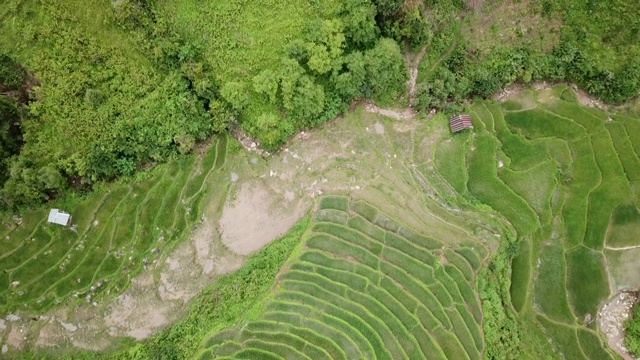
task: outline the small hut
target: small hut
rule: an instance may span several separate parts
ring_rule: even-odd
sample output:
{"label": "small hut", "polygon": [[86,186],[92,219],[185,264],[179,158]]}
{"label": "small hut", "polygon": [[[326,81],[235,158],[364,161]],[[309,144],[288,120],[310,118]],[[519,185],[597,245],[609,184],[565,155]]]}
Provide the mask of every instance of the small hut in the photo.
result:
{"label": "small hut", "polygon": [[450,127],[452,132],[455,133],[465,129],[472,128],[473,128],[470,116],[465,114],[460,114],[455,116],[450,119]]}
{"label": "small hut", "polygon": [[51,209],[48,218],[48,223],[54,223],[59,225],[66,226],[69,224],[71,218],[70,214],[63,212],[58,209]]}

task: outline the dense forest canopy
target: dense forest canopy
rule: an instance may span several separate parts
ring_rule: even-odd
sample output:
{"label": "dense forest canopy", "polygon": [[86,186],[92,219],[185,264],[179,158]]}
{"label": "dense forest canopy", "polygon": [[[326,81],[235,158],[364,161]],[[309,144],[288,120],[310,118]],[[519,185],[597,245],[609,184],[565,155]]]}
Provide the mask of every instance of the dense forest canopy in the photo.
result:
{"label": "dense forest canopy", "polygon": [[[464,27],[476,27],[462,20],[490,12],[504,1],[411,1],[389,0],[303,1],[282,2],[262,0],[258,3],[239,1],[196,3],[184,0],[60,1],[3,0],[1,5],[0,74],[1,105],[0,142],[2,149],[0,207],[8,209],[34,204],[58,195],[69,187],[90,188],[92,183],[133,175],[137,170],[187,152],[213,133],[239,129],[258,139],[264,148],[275,150],[300,129],[317,126],[346,110],[351,100],[364,98],[387,104],[408,103],[404,85],[409,76],[402,53],[417,52],[426,45],[427,57],[450,56],[419,75],[414,106],[419,110],[453,108],[471,96],[490,96],[511,83],[545,80],[575,82],[606,102],[619,103],[635,97],[640,89],[639,22],[630,0],[591,1],[555,0],[528,1],[532,17],[563,23],[558,40],[541,47],[529,32],[518,33],[519,41],[496,43],[488,50],[464,39]],[[30,97],[19,99],[7,93],[21,87]]]}

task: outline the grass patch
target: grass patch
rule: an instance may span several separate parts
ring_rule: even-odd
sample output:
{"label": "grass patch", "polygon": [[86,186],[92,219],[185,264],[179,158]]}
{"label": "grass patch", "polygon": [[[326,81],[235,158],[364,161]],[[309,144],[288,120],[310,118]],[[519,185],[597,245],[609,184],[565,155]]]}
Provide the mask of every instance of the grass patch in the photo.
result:
{"label": "grass patch", "polygon": [[551,197],[557,185],[556,175],[557,171],[557,167],[555,161],[545,161],[527,170],[519,171],[514,171],[510,169],[506,169],[499,171],[499,176],[501,180],[528,203],[530,207],[536,211],[538,217],[543,224],[551,220]]}
{"label": "grass patch", "polygon": [[470,193],[484,203],[486,203],[509,219],[519,231],[523,234],[531,233],[537,226],[537,215],[525,201],[501,181],[497,176],[497,165],[495,161],[497,146],[496,140],[491,136],[483,133],[476,138],[476,150],[469,155],[469,181],[468,186]]}
{"label": "grass patch", "polygon": [[609,283],[608,276],[605,269],[605,261],[603,253],[589,249],[583,246],[579,246],[566,253],[567,269],[567,291],[570,302],[577,318],[581,319],[588,314],[592,316],[596,315],[599,304],[609,296]]}
{"label": "grass patch", "polygon": [[351,209],[358,214],[370,222],[374,221],[379,211],[374,207],[363,201],[356,201],[351,204]]}
{"label": "grass patch", "polygon": [[566,359],[573,359],[577,360],[582,359],[586,360],[587,359],[583,353],[578,342],[575,329],[554,323],[541,316],[536,316],[537,321],[544,327],[545,332],[552,342],[552,344],[558,353]]}
{"label": "grass patch", "polygon": [[518,253],[512,260],[511,265],[512,269],[511,274],[511,283],[510,292],[512,304],[515,310],[519,312],[523,310],[528,298],[531,273],[532,272],[531,265],[531,246],[529,240],[523,240],[517,245],[519,246]]}
{"label": "grass patch", "polygon": [[601,360],[613,359],[613,357],[605,350],[607,347],[593,332],[583,329],[577,330],[577,335],[579,342],[581,348],[584,353],[588,359],[603,359]]}
{"label": "grass patch", "polygon": [[574,140],[579,138],[585,134],[585,129],[572,121],[549,113],[537,108],[514,113],[505,113],[505,120],[510,129],[520,132],[529,139],[552,137],[556,137],[566,140]]}
{"label": "grass patch", "polygon": [[349,203],[347,198],[339,196],[327,196],[321,198],[318,204],[319,209],[329,209],[338,210],[347,213],[349,212]]}
{"label": "grass patch", "polygon": [[435,163],[438,171],[457,193],[462,194],[467,193],[467,187],[468,177],[466,169],[466,157],[469,147],[470,132],[463,132],[443,141],[439,142],[435,154]]}
{"label": "grass patch", "polygon": [[548,316],[552,319],[572,325],[575,321],[574,316],[569,306],[565,288],[566,276],[566,268],[563,248],[558,244],[545,244],[540,250],[534,284],[534,294],[533,299],[535,308]]}
{"label": "grass patch", "polygon": [[638,241],[640,238],[640,211],[634,203],[629,205],[621,205],[616,208],[613,213],[606,241],[607,246],[615,248],[618,247],[632,246],[637,245]]}

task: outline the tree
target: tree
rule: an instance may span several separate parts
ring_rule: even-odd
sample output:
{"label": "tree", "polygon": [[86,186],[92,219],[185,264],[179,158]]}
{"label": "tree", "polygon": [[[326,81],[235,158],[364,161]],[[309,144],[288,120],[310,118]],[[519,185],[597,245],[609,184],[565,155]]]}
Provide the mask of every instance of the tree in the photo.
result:
{"label": "tree", "polygon": [[257,75],[253,77],[252,81],[254,90],[259,93],[266,95],[271,103],[276,103],[276,96],[278,88],[278,80],[276,74],[270,69],[265,69]]}
{"label": "tree", "polygon": [[372,0],[375,5],[378,13],[383,17],[391,17],[400,11],[403,3],[402,0]]}
{"label": "tree", "polygon": [[307,64],[309,69],[320,75],[327,73],[331,68],[332,61],[342,55],[345,44],[345,37],[343,33],[343,24],[338,20],[323,20],[312,24],[309,29],[307,37],[309,41],[306,47],[306,52],[308,56]]}
{"label": "tree", "polygon": [[380,31],[375,21],[376,9],[374,5],[368,0],[344,0],[342,6],[341,19],[344,25],[344,33],[348,43],[354,48],[359,49],[364,49],[372,47],[379,35]]}
{"label": "tree", "polygon": [[239,111],[244,109],[248,102],[248,94],[247,94],[243,83],[239,82],[228,82],[221,88],[221,94],[224,99],[231,104],[231,105],[235,110]]}
{"label": "tree", "polygon": [[402,55],[401,51],[397,43],[391,39],[383,38],[378,41],[375,47],[365,53],[366,84],[371,92],[371,96],[375,98],[390,97],[395,97],[402,93],[406,82],[408,78],[408,73]]}
{"label": "tree", "polygon": [[361,52],[355,51],[341,58],[338,66],[334,66],[334,68],[331,79],[334,87],[338,94],[346,101],[363,96],[363,85],[367,75],[365,67],[365,60],[364,56]]}

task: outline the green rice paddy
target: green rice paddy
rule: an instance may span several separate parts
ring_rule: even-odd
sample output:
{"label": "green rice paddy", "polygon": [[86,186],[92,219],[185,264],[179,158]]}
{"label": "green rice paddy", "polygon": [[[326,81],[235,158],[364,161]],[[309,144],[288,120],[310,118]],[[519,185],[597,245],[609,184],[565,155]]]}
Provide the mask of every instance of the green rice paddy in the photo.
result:
{"label": "green rice paddy", "polygon": [[142,269],[152,265],[159,260],[162,252],[170,250],[201,214],[203,194],[214,176],[226,163],[227,138],[216,138],[208,151],[200,156],[193,155],[156,168],[147,179],[124,185],[115,184],[94,192],[87,199],[63,200],[57,206],[73,215],[70,227],[47,224],[47,210],[27,212],[20,221],[5,219],[8,226],[0,230],[0,313],[8,313],[21,309],[42,312],[58,304],[79,301],[91,302],[107,300],[127,288],[131,279]]}
{"label": "green rice paddy", "polygon": [[[264,313],[258,318],[239,324],[237,328],[214,334],[207,342],[199,358],[245,358],[247,352],[277,359],[481,359],[484,347],[480,305],[474,291],[475,272],[482,261],[477,253],[466,247],[451,248],[435,239],[415,241],[419,236],[403,224],[363,201],[350,201],[344,197],[330,196],[321,199],[310,230],[305,236],[303,249],[277,281],[279,285],[264,306]],[[328,212],[343,216],[327,216]]]}

